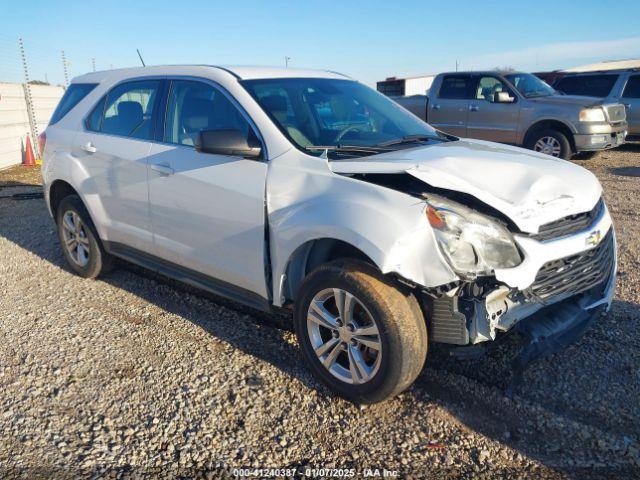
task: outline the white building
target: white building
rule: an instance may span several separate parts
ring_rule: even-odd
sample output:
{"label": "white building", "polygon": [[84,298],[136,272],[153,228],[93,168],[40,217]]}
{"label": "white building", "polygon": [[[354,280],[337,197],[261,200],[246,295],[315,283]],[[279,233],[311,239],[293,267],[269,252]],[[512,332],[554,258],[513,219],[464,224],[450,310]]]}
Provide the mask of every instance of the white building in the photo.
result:
{"label": "white building", "polygon": [[391,77],[383,81],[377,82],[377,90],[382,93],[388,96],[402,96],[425,95],[430,87],[436,75],[425,75],[423,76],[401,78]]}

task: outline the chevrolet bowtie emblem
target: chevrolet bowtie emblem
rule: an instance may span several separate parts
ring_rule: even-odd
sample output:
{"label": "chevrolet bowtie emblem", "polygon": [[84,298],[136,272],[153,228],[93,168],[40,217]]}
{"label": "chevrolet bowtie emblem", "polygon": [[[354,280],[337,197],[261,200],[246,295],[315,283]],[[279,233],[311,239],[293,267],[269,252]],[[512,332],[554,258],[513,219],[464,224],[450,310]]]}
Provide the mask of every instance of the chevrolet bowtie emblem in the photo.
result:
{"label": "chevrolet bowtie emblem", "polygon": [[592,232],[591,232],[587,238],[586,239],[586,245],[595,246],[599,244],[601,239],[601,235],[600,230],[596,230]]}

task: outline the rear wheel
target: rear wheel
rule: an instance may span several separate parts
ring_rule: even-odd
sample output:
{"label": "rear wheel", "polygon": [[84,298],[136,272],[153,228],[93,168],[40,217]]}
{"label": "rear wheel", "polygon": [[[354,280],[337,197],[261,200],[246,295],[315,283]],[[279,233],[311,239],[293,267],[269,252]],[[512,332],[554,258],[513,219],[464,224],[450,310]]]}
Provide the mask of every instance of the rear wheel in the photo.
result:
{"label": "rear wheel", "polygon": [[537,131],[529,135],[526,147],[537,152],[543,153],[558,158],[569,160],[573,153],[569,140],[562,132],[551,129],[547,129],[543,130]]}
{"label": "rear wheel", "polygon": [[400,291],[393,283],[367,264],[349,261],[337,261],[319,267],[306,278],[300,288],[300,295],[295,307],[295,324],[297,336],[304,355],[313,373],[322,381],[341,396],[358,403],[376,403],[396,395],[411,385],[423,367],[427,352],[427,330],[420,307],[412,294]]}
{"label": "rear wheel", "polygon": [[66,260],[71,269],[80,276],[87,278],[94,278],[110,270],[113,265],[113,258],[104,251],[92,221],[81,199],[76,195],[71,195],[64,198],[57,207],[56,216],[59,240]]}

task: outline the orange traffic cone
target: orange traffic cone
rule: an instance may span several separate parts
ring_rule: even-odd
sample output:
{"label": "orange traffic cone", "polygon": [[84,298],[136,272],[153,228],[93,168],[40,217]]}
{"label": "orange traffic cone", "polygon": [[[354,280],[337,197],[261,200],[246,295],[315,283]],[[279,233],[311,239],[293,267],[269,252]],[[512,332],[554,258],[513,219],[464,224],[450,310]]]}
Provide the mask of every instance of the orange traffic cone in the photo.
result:
{"label": "orange traffic cone", "polygon": [[32,167],[36,165],[35,157],[33,151],[31,143],[30,137],[31,136],[27,135],[25,150],[23,158],[23,165],[28,167]]}

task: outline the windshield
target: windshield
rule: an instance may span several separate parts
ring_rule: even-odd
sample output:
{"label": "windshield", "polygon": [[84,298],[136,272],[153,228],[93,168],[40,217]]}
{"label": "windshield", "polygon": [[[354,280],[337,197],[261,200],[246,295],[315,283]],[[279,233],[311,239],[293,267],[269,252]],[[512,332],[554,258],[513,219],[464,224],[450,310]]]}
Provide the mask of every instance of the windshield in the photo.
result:
{"label": "windshield", "polygon": [[524,73],[517,73],[505,75],[505,78],[526,98],[549,96],[555,94],[556,92],[553,88],[539,78],[532,74]]}
{"label": "windshield", "polygon": [[366,154],[379,153],[380,149],[394,149],[417,142],[446,141],[446,137],[383,95],[355,81],[336,79],[314,78],[278,78],[272,79],[248,80],[241,82],[285,135],[297,146],[311,153],[321,154],[323,150],[350,150],[350,154]]}

